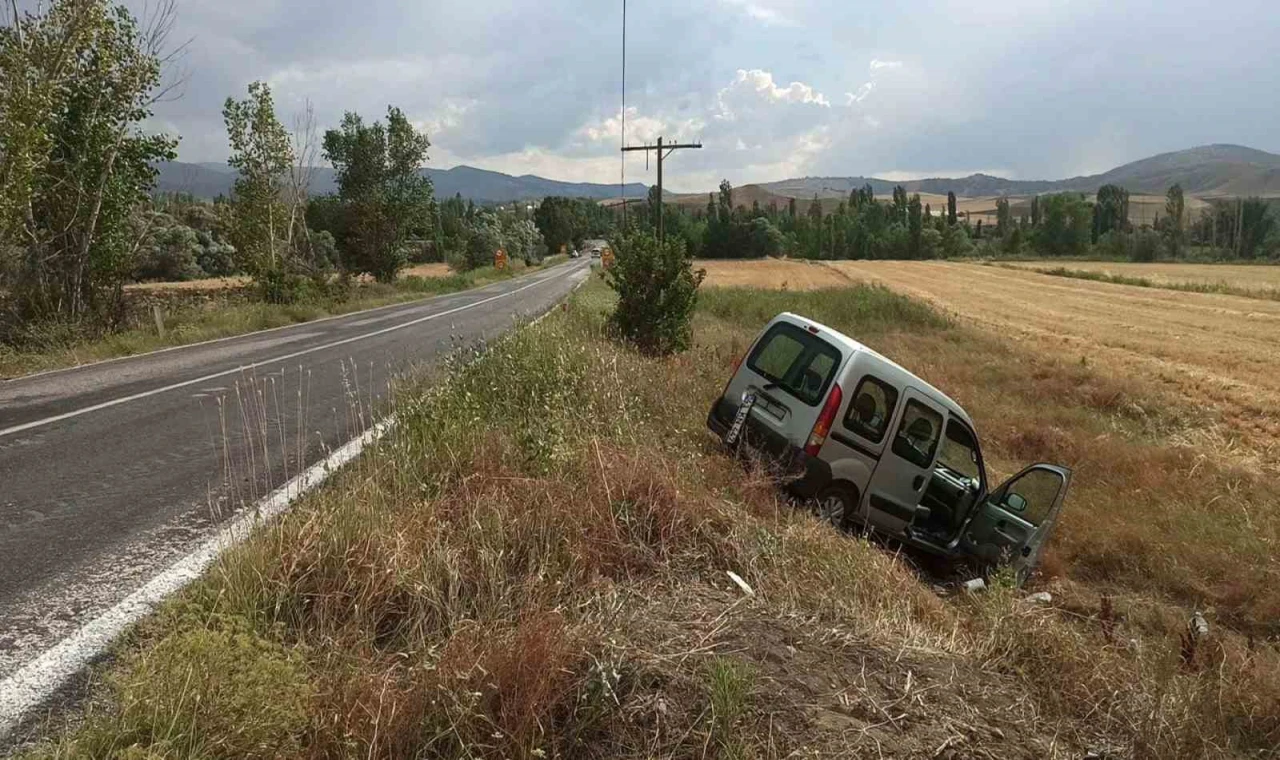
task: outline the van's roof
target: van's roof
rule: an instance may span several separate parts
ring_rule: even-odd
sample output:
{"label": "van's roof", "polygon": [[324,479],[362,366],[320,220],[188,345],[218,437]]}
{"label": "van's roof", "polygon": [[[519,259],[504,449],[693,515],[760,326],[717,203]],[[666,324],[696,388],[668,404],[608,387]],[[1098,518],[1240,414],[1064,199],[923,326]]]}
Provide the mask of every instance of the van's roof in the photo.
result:
{"label": "van's roof", "polygon": [[863,353],[873,357],[897,371],[908,384],[948,410],[951,415],[958,417],[971,427],[976,429],[967,412],[956,402],[944,393],[904,367],[856,340],[824,324],[790,312],[784,312],[774,319],[786,319],[806,328],[811,327],[819,330],[819,336],[837,344],[850,353]]}

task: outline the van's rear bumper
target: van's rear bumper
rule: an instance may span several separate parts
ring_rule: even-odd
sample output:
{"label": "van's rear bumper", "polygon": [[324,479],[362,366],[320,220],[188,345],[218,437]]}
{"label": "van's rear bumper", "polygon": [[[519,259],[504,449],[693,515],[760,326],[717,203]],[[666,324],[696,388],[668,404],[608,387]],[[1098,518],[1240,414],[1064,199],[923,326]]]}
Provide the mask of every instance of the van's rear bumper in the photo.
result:
{"label": "van's rear bumper", "polygon": [[[743,442],[764,461],[769,468],[777,472],[780,480],[787,490],[803,498],[814,497],[832,481],[830,465],[819,458],[810,456],[802,449],[777,434],[750,424],[749,418],[743,436]],[[713,405],[708,415],[707,428],[722,441],[737,414],[738,406],[721,396]]]}

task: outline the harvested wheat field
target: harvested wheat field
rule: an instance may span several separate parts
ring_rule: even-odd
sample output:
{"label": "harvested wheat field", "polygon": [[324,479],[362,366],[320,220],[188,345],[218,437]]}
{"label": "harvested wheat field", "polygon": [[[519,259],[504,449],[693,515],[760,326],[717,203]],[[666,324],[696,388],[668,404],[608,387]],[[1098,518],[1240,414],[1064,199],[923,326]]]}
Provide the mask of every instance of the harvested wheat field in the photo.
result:
{"label": "harvested wheat field", "polygon": [[857,261],[825,262],[831,276],[818,275],[812,264],[790,261],[705,263],[709,285],[805,288],[846,285],[851,281],[871,281],[928,301],[961,320],[1137,383],[1178,397],[1185,407],[1213,412],[1219,423],[1195,434],[1213,441],[1215,452],[1232,451],[1239,462],[1273,469],[1280,464],[1280,371],[1280,303],[1237,296],[1175,291],[1074,279],[972,264],[941,262]]}
{"label": "harvested wheat field", "polygon": [[235,289],[248,285],[252,279],[245,275],[235,275],[233,276],[206,278],[183,281],[163,281],[132,283],[124,286],[126,290],[143,291],[213,291],[225,289]]}
{"label": "harvested wheat field", "polygon": [[1081,261],[1058,262],[1043,259],[1043,261],[1001,262],[1001,265],[1035,270],[1061,267],[1065,269],[1144,279],[1156,285],[1224,286],[1232,289],[1258,291],[1280,291],[1280,266],[1269,265],[1167,263],[1148,263]]}
{"label": "harvested wheat field", "polygon": [[759,260],[701,260],[694,265],[707,271],[707,285],[733,287],[755,287],[782,290],[812,290],[827,287],[836,287],[848,285],[848,278],[818,262],[809,262],[800,260],[763,259]]}
{"label": "harvested wheat field", "polygon": [[453,271],[448,264],[441,262],[433,262],[413,265],[401,271],[400,277],[417,276],[415,277],[431,278],[446,277],[453,273]]}
{"label": "harvested wheat field", "polygon": [[852,278],[879,282],[901,292],[924,298],[963,319],[1119,374],[1154,383],[1198,406],[1212,406],[1226,425],[1230,446],[1242,439],[1274,463],[1280,432],[1280,420],[1273,414],[1280,404],[1280,303],[1234,296],[1173,291],[1066,278],[965,264],[938,262],[845,262],[832,262],[832,268]]}

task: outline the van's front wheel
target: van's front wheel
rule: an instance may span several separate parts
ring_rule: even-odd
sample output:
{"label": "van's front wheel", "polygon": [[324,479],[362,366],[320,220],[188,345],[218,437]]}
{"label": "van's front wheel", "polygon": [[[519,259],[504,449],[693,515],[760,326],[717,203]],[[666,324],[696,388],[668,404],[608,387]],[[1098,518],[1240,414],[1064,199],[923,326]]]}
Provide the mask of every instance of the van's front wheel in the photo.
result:
{"label": "van's front wheel", "polygon": [[835,486],[828,486],[817,494],[815,502],[815,514],[822,520],[840,529],[845,529],[850,525],[855,506],[855,501],[851,493],[846,489]]}

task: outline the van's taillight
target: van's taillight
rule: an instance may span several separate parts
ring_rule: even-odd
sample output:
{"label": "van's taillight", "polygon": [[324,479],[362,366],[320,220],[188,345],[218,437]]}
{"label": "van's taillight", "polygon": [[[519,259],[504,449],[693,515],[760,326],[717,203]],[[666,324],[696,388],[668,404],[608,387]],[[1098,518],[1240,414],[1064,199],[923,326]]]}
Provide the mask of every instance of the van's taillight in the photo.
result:
{"label": "van's taillight", "polygon": [[832,389],[815,423],[804,448],[805,453],[810,456],[817,456],[830,431],[842,401],[843,392],[838,383],[833,385]]}

